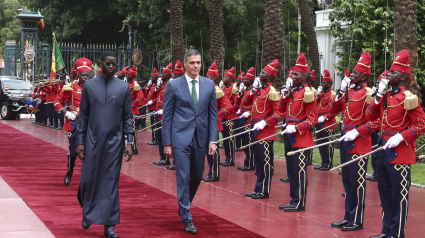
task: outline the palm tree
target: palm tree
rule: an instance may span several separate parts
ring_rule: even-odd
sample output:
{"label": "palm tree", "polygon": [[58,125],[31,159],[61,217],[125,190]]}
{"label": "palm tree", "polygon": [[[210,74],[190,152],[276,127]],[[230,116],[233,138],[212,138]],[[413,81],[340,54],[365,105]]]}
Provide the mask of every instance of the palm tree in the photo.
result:
{"label": "palm tree", "polygon": [[221,78],[223,67],[223,56],[224,52],[223,41],[223,4],[222,0],[210,0],[209,18],[210,20],[210,62],[216,62],[218,69],[219,75]]}
{"label": "palm tree", "polygon": [[417,94],[420,99],[421,97],[420,92],[420,88],[417,82],[418,51],[417,24],[417,0],[404,1],[400,0],[396,0],[396,4],[395,9],[396,12],[394,24],[395,38],[395,54],[399,52],[400,50],[405,49],[409,52],[410,59],[411,73],[412,79],[410,85],[412,89],[413,93]]}
{"label": "palm tree", "polygon": [[174,66],[177,60],[180,60],[183,64],[183,60],[185,52],[184,42],[183,35],[183,9],[182,0],[170,0],[171,14],[170,12],[171,24],[171,34],[172,62]]}
{"label": "palm tree", "polygon": [[262,33],[263,41],[263,65],[266,65],[271,62],[275,59],[278,59],[279,63],[279,68],[277,74],[277,78],[276,85],[280,86],[280,82],[281,84],[285,78],[284,71],[284,43],[283,39],[285,30],[284,25],[282,12],[283,10],[283,1],[279,0],[265,0],[265,13],[264,28]]}
{"label": "palm tree", "polygon": [[[306,35],[307,40],[309,47],[310,56],[312,63],[312,68],[317,72],[321,72],[320,66],[319,55],[317,40],[316,34],[314,28],[313,22],[311,16],[308,3],[308,0],[298,0],[299,8],[300,13],[301,17],[302,26]],[[315,79],[313,84],[316,88],[319,86],[320,82],[320,73],[316,73],[315,75]]]}

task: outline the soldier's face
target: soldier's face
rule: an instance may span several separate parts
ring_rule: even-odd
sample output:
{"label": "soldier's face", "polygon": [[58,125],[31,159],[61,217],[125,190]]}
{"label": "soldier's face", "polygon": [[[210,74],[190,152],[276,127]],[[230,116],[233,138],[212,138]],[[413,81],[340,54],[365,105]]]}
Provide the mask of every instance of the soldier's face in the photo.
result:
{"label": "soldier's face", "polygon": [[250,78],[244,78],[243,83],[245,86],[251,86],[254,81],[249,79]]}
{"label": "soldier's face", "polygon": [[227,76],[224,76],[223,81],[224,85],[225,83],[226,85],[231,83],[231,78]]}
{"label": "soldier's face", "polygon": [[269,77],[270,74],[266,71],[264,70],[262,70],[259,75],[258,78],[259,76],[260,80],[263,80]]}
{"label": "soldier's face", "polygon": [[295,71],[292,78],[293,78],[293,82],[294,84],[299,81],[299,80],[303,75],[303,73],[301,72]]}
{"label": "soldier's face", "polygon": [[79,80],[81,84],[84,84],[88,79],[89,81],[90,72],[86,71],[84,71],[80,73],[78,77],[79,77]]}
{"label": "soldier's face", "polygon": [[356,82],[359,78],[359,77],[363,76],[361,75],[363,74],[358,71],[353,71],[351,74],[350,79],[352,84]]}
{"label": "soldier's face", "polygon": [[323,89],[323,90],[327,90],[331,87],[333,82],[330,82],[322,81],[321,85]]}
{"label": "soldier's face", "polygon": [[395,84],[399,82],[401,77],[400,78],[401,72],[396,71],[394,70],[390,70],[387,76],[388,81],[390,85],[393,84]]}

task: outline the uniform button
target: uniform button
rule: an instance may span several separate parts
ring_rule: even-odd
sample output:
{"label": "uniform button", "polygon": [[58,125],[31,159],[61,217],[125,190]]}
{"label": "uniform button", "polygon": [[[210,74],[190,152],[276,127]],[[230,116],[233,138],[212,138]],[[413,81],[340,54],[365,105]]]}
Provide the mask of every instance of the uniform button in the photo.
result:
{"label": "uniform button", "polygon": [[394,154],[397,155],[397,153]]}
{"label": "uniform button", "polygon": [[389,97],[392,98],[392,96]]}

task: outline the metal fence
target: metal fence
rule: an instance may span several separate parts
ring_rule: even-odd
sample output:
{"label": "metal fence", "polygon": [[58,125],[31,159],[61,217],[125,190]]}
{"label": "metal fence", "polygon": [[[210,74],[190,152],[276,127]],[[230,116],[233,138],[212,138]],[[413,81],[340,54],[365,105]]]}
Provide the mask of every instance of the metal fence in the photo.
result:
{"label": "metal fence", "polygon": [[[76,59],[83,57],[90,59],[93,63],[93,67],[92,74],[95,74],[99,68],[100,59],[102,54],[107,51],[112,51],[118,56],[118,71],[128,65],[132,65],[132,51],[129,46],[122,46],[118,47],[112,44],[87,44],[84,48],[81,43],[58,43],[65,65],[63,72],[70,73],[74,64]],[[4,74],[8,76],[19,76],[25,79],[26,75],[26,72],[22,72],[21,67],[21,56],[23,51],[20,44],[15,45],[6,45],[5,48],[4,60],[5,64]],[[51,45],[44,43],[37,46],[37,61],[35,65],[37,67],[33,71],[32,79],[35,76],[45,75],[49,77],[51,69]],[[146,66],[144,67],[138,67],[138,74],[140,79],[144,80],[143,75],[146,68],[151,69],[153,65],[152,62],[154,59],[154,52],[148,49],[143,52],[143,58],[141,66]]]}

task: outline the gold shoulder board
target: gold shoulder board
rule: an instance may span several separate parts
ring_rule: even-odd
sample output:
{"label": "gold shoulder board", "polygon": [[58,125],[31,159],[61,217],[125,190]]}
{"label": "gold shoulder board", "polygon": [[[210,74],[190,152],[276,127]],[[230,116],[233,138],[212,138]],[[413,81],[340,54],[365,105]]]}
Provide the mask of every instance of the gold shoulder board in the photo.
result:
{"label": "gold shoulder board", "polygon": [[134,89],[133,87],[134,91],[139,91],[141,89],[139,84],[135,81],[134,82]]}
{"label": "gold shoulder board", "polygon": [[238,93],[238,87],[237,89],[234,83],[232,90],[232,94],[234,94]]}
{"label": "gold shoulder board", "polygon": [[414,108],[418,107],[418,100],[417,95],[413,94],[409,91],[404,91],[405,98],[404,105],[404,109],[409,110],[416,109]]}
{"label": "gold shoulder board", "polygon": [[305,87],[304,97],[303,98],[303,102],[308,103],[310,103],[314,101],[315,100],[315,96],[314,92],[309,88],[311,87]]}
{"label": "gold shoulder board", "polygon": [[366,87],[367,96],[366,97],[366,103],[369,104],[371,103],[374,98],[373,96],[372,98],[372,94],[374,94],[374,89],[373,91],[370,87]]}
{"label": "gold shoulder board", "polygon": [[62,91],[73,91],[72,86],[71,88],[71,83],[64,85],[62,89]]}
{"label": "gold shoulder board", "polygon": [[217,86],[215,86],[216,98],[217,99],[219,99],[223,97],[224,96],[224,92]]}
{"label": "gold shoulder board", "polygon": [[273,101],[278,101],[280,98],[279,92],[272,86],[270,86],[270,90],[268,96],[269,99]]}
{"label": "gold shoulder board", "polygon": [[332,90],[331,93],[330,100],[334,100],[332,99],[336,96],[336,92]]}

